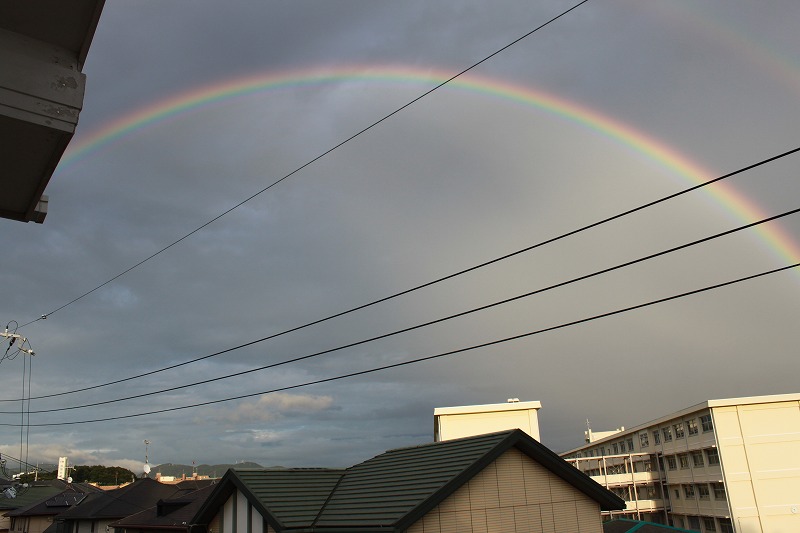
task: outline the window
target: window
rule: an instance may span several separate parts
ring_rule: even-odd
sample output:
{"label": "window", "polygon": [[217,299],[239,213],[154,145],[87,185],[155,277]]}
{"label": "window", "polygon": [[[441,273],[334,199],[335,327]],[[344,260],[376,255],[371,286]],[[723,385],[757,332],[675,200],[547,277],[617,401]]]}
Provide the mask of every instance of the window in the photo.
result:
{"label": "window", "polygon": [[679,423],[674,424],[675,436],[675,438],[684,438],[684,426],[683,422],[679,422]]}
{"label": "window", "polygon": [[647,431],[639,434],[640,442],[640,448],[645,448],[649,447],[649,439]]}
{"label": "window", "polygon": [[613,448],[613,452],[614,454],[618,454],[619,452],[619,448],[618,443],[614,443],[612,444]]}
{"label": "window", "polygon": [[713,424],[712,419],[710,414],[708,415],[704,415],[700,417],[701,424],[703,431],[704,432],[708,432],[713,430]]}
{"label": "window", "polygon": [[679,488],[675,488],[674,491],[674,497],[676,500],[680,499],[680,492]]}
{"label": "window", "polygon": [[611,491],[624,500],[629,501],[632,499],[626,487],[621,487],[617,488],[614,488],[610,489]]}
{"label": "window", "polygon": [[658,492],[657,487],[653,485],[648,485],[641,488],[640,493],[640,497],[643,499],[657,499],[659,495]]}
{"label": "window", "polygon": [[608,465],[606,470],[609,475],[624,474],[626,473],[624,465]]}
{"label": "window", "polygon": [[721,533],[733,533],[733,529],[730,518],[719,518],[719,528]]}
{"label": "window", "polygon": [[666,456],[667,463],[669,471],[670,470],[676,470],[677,466],[676,465],[676,461],[675,456]]}
{"label": "window", "polygon": [[689,523],[689,529],[700,531],[700,518],[696,516],[690,516],[688,517]]}
{"label": "window", "polygon": [[671,427],[664,427],[666,428],[662,428],[663,438],[664,436],[664,442],[668,442],[672,441],[672,431]]}
{"label": "window", "polygon": [[694,467],[699,468],[699,467],[703,467],[704,465],[703,453],[700,451],[696,451],[691,453]]}
{"label": "window", "polygon": [[620,441],[619,445],[620,447],[620,451],[624,453],[626,450],[626,443],[623,439],[623,441]]}
{"label": "window", "polygon": [[723,483],[713,483],[712,486],[714,492],[714,496],[715,500],[719,500],[721,501],[726,500],[726,495],[725,488]]}
{"label": "window", "polygon": [[698,434],[699,430],[696,419],[693,419],[686,421],[686,424],[689,436],[693,436]]}
{"label": "window", "polygon": [[660,434],[658,430],[654,430],[653,433],[654,440],[654,444],[656,445],[660,444]]}
{"label": "window", "polygon": [[631,437],[627,439],[627,446],[629,451],[632,452],[634,451],[634,442],[632,437]]}
{"label": "window", "polygon": [[684,484],[683,486],[684,492],[686,499],[694,499],[695,497],[695,488],[693,484]]}
{"label": "window", "polygon": [[720,464],[718,452],[717,448],[710,448],[705,450],[707,461],[709,466],[715,466]]}
{"label": "window", "polygon": [[697,493],[700,500],[710,500],[710,493],[708,485],[703,483],[697,485]]}
{"label": "window", "polygon": [[685,454],[681,454],[677,457],[679,458],[680,466],[681,469],[688,469],[689,467],[689,463],[688,456]]}
{"label": "window", "polygon": [[703,524],[706,532],[716,532],[716,526],[715,521],[713,517],[703,517]]}

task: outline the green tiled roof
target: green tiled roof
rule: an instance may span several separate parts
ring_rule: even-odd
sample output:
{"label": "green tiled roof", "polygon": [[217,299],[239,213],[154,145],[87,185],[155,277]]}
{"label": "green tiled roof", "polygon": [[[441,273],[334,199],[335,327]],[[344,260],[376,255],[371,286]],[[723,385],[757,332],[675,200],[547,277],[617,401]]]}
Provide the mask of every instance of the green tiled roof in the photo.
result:
{"label": "green tiled roof", "polygon": [[195,518],[195,523],[207,523],[227,499],[237,488],[245,494],[252,505],[279,531],[384,531],[401,530],[414,523],[510,448],[515,447],[595,501],[604,509],[623,509],[625,502],[602,487],[547,448],[520,430],[502,432],[391,450],[345,470],[311,469],[229,470],[218,487]]}
{"label": "green tiled roof", "polygon": [[335,491],[316,523],[321,527],[360,526],[375,526],[388,527],[398,522],[410,512],[465,474],[487,454],[509,436],[507,432],[391,450],[350,468]]}
{"label": "green tiled roof", "polygon": [[257,501],[253,502],[264,517],[269,517],[276,521],[284,528],[294,528],[311,524],[317,516],[345,471],[341,469],[255,469],[253,470],[230,470],[226,476],[232,476],[240,487],[246,489]]}

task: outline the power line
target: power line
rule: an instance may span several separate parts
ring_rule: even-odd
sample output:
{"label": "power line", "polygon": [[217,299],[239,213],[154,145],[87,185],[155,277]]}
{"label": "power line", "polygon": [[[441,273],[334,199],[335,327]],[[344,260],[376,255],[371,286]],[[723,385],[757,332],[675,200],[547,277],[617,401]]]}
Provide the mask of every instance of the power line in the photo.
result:
{"label": "power line", "polygon": [[[118,416],[78,421],[34,424],[29,425],[37,427],[74,425],[89,423],[105,422],[176,411],[205,406],[300,388],[368,374],[441,358],[447,356],[502,344],[508,342],[589,322],[689,296],[748,281],[799,267],[800,262],[789,265],[690,291],[667,297],[557,325],[467,347],[374,368],[274,389],[188,405]],[[16,427],[16,424],[0,424],[0,426],[7,426]]]}
{"label": "power line", "polygon": [[[318,352],[238,372],[183,385],[94,403],[34,411],[31,413],[49,413],[74,410],[148,397],[216,382],[306,360],[391,337],[465,316],[566,286],[669,254],[704,243],[800,212],[800,207],[788,211],[699,239],[613,266],[532,291],[458,313],[387,333]],[[13,414],[7,411],[0,411],[0,414]]]}
{"label": "power line", "polygon": [[[704,243],[800,212],[800,207],[792,210],[702,238],[680,245],[565,281],[522,294],[423,323],[340,346],[247,370],[207,379],[192,383],[115,399],[102,401],[81,405],[31,411],[29,413],[47,413],[79,409],[104,405],[162,394],[237,377],[309,359],[380,340],[454,319],[536,295],[605,274]],[[0,411],[0,414],[13,414],[13,413]]]}
{"label": "power line", "polygon": [[48,317],[80,300],[112,282],[178,244],[241,206],[318,161],[331,153],[431,94],[446,85],[547,26],[589,1],[583,0],[512,41],[480,60],[472,64],[391,112],[308,161],[282,177],[209,220],[195,229],[101,284],[53,310],[21,326],[21,328]]}
{"label": "power line", "polygon": [[21,469],[24,465],[25,468],[38,468],[38,466],[18,458],[14,458],[14,457],[7,454],[2,454],[0,457],[0,465],[4,465],[10,460],[19,464]]}
{"label": "power line", "polygon": [[[562,282],[489,304],[420,324],[311,354],[251,369],[192,383],[126,397],[75,406],[52,409],[31,411],[35,413],[44,413],[71,410],[109,404],[156,395],[232,378],[316,357],[345,349],[354,347],[450,320],[488,309],[568,285],[675,252],[790,215],[800,212],[800,207],[784,213],[763,219],[662,251]],[[0,414],[11,414],[8,412],[0,412]]]}
{"label": "power line", "polygon": [[[800,151],[798,147],[770,157],[723,175],[608,217],[518,250],[444,276],[361,305],[254,340],[193,359],[158,369],[101,384],[85,387],[73,390],[32,397],[31,399],[44,399],[82,392],[122,383],[145,377],[195,363],[263,342],[323,323],[426,288],[522,254],[619,219],[723,180],[796,153]],[[18,399],[0,399],[0,402],[19,401]]]}

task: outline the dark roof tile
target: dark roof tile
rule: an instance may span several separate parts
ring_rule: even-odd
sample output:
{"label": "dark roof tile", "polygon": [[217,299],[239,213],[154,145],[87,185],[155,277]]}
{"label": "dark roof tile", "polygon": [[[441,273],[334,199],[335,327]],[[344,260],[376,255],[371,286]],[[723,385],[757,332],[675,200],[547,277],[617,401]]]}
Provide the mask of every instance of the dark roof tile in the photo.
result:
{"label": "dark roof tile", "polygon": [[149,478],[143,478],[121,488],[103,492],[90,494],[78,505],[59,515],[60,519],[68,520],[119,519],[144,510],[155,505],[158,500],[171,497],[181,490],[173,485],[166,485]]}
{"label": "dark roof tile", "polygon": [[345,470],[308,469],[254,470],[230,470],[195,518],[201,522],[209,520],[215,511],[237,488],[245,493],[262,515],[278,529],[297,528],[313,528],[317,530],[404,528],[420,518],[511,447],[515,447],[562,479],[594,500],[604,509],[623,509],[624,502],[519,429],[502,432],[391,450]]}

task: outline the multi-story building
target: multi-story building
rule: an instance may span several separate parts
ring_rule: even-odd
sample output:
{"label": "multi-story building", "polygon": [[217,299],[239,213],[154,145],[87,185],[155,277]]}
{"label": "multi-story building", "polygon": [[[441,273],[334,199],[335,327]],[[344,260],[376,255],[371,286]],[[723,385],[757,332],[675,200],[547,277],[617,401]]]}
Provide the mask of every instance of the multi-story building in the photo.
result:
{"label": "multi-story building", "polygon": [[627,501],[626,509],[608,514],[668,524],[704,533],[761,533],[800,531],[800,394],[779,395],[710,400],[628,429],[622,429],[596,440],[587,436],[585,444],[560,455],[569,462]]}

